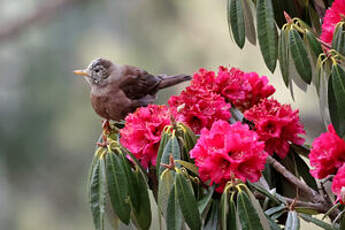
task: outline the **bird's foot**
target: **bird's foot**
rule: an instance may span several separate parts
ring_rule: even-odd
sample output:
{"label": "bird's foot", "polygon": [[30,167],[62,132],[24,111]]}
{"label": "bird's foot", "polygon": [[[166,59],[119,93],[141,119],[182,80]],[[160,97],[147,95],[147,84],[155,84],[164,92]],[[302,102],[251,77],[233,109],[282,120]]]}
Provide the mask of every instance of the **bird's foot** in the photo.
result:
{"label": "bird's foot", "polygon": [[104,134],[102,138],[104,140],[101,142],[97,142],[97,144],[96,142],[97,146],[101,147],[106,148],[108,144],[107,138]]}
{"label": "bird's foot", "polygon": [[106,119],[102,121],[102,126],[103,130],[109,133],[111,130],[111,128],[110,123],[108,119]]}

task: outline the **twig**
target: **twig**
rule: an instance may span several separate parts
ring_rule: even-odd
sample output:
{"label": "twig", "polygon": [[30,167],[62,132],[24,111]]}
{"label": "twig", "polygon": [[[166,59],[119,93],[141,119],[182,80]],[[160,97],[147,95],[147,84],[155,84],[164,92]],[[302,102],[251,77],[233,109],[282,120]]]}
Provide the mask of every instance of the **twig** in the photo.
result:
{"label": "twig", "polygon": [[269,156],[268,155],[267,160],[273,167],[277,171],[281,174],[290,182],[300,189],[300,190],[304,192],[310,197],[312,201],[316,202],[320,202],[323,200],[321,196],[315,191],[312,189],[306,184],[300,180],[276,160],[273,157]]}
{"label": "twig", "polygon": [[75,2],[79,0],[50,0],[49,2],[40,7],[30,15],[24,18],[18,18],[20,19],[14,21],[6,26],[4,25],[0,26],[0,41],[10,39],[17,35],[30,26],[39,22],[46,21],[49,19],[53,18],[56,14],[58,10],[65,7],[70,4]]}
{"label": "twig", "polygon": [[[302,203],[304,204],[313,205],[311,206],[318,207],[317,210],[324,213],[325,212],[330,209],[333,205],[328,199],[326,199],[319,194],[302,181],[300,180],[276,160],[272,157],[268,155],[267,160],[272,166],[277,171],[282,175],[291,183],[307,194],[312,203],[308,202],[309,203]],[[333,219],[339,214],[339,210],[337,208],[330,216],[332,220]],[[300,205],[302,201],[298,201]],[[293,201],[293,199],[290,200]],[[286,198],[289,199],[291,198]]]}

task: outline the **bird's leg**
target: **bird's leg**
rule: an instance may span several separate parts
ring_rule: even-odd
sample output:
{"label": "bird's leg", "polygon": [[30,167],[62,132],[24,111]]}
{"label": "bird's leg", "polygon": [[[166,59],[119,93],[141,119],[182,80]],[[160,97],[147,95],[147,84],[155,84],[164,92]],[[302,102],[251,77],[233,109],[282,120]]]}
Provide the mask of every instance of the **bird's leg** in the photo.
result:
{"label": "bird's leg", "polygon": [[103,137],[102,135],[103,142],[97,142],[97,145],[100,147],[105,147],[103,148],[107,147],[108,143],[107,141],[107,137],[106,135],[110,134],[111,129],[110,124],[108,119],[106,119],[102,121]]}
{"label": "bird's leg", "polygon": [[104,140],[101,142],[97,142],[97,145],[100,147],[106,148],[108,144],[107,140],[107,136],[103,134],[102,139]]}
{"label": "bird's leg", "polygon": [[109,120],[107,119],[106,119],[102,121],[102,127],[103,129],[107,134],[110,133],[111,129]]}

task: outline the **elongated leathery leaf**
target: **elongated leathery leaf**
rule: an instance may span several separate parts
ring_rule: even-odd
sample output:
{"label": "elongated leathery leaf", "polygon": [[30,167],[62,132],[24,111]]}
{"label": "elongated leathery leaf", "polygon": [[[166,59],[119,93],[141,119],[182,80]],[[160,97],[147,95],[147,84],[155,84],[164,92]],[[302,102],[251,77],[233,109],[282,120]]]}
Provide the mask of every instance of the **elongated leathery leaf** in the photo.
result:
{"label": "elongated leathery leaf", "polygon": [[167,215],[167,209],[169,196],[174,184],[174,177],[173,172],[169,169],[165,169],[161,175],[160,178],[159,182],[158,199],[158,205],[160,209],[160,210],[165,218]]}
{"label": "elongated leathery leaf", "polygon": [[229,194],[227,190],[225,190],[222,195],[221,198],[220,206],[221,208],[221,220],[220,218],[222,229],[227,229],[227,221],[229,209]]}
{"label": "elongated leathery leaf", "polygon": [[207,207],[211,201],[213,199],[211,199],[214,192],[215,186],[211,186],[213,187],[210,187],[208,193],[203,198],[198,201],[198,206],[199,212],[201,216],[203,215]]}
{"label": "elongated leathery leaf", "polygon": [[194,197],[192,189],[187,179],[182,173],[178,172],[176,175],[176,183],[175,187],[179,202],[179,206],[181,207],[181,210],[185,220],[188,225],[192,230],[196,230],[201,228],[201,218],[198,209],[197,203]]}
{"label": "elongated leathery leaf", "polygon": [[227,217],[227,229],[234,230],[240,229],[240,227],[239,218],[237,213],[236,208],[234,197],[234,194],[231,194],[231,197],[229,203],[229,209]]}
{"label": "elongated leathery leaf", "polygon": [[128,186],[126,174],[122,165],[122,162],[119,156],[114,153],[110,152],[106,156],[106,170],[107,186],[112,206],[118,216],[123,223],[128,224],[130,217],[130,207],[128,197],[129,199],[128,192]]}
{"label": "elongated leathery leaf", "polygon": [[262,209],[260,204],[251,191],[246,187],[246,192],[251,203],[255,209],[258,215],[262,226],[264,230],[270,230],[270,226],[268,221]]}
{"label": "elongated leathery leaf", "polygon": [[287,88],[289,85],[289,59],[290,61],[289,52],[287,31],[281,31],[280,38],[279,36],[278,53],[278,57],[279,61],[280,69],[282,73],[283,79],[286,86]]}
{"label": "elongated leathery leaf", "polygon": [[240,0],[230,0],[230,20],[232,33],[235,41],[240,48],[243,48],[245,41],[245,31],[244,16],[243,11],[242,4]]}
{"label": "elongated leathery leaf", "polygon": [[103,230],[104,228],[104,224],[105,202],[106,181],[105,174],[105,163],[104,158],[99,158],[93,168],[93,171],[91,175],[90,182],[90,205],[94,223],[96,230]]}
{"label": "elongated leathery leaf", "polygon": [[289,32],[289,45],[291,53],[292,58],[294,62],[296,69],[298,73],[301,77],[305,83],[310,84],[312,79],[312,70],[311,65],[309,61],[308,55],[304,43],[299,34],[296,30],[292,29]]}
{"label": "elongated leathery leaf", "polygon": [[260,47],[265,63],[269,70],[273,73],[276,67],[277,55],[278,46],[276,25],[275,25],[273,9],[271,0],[257,0],[257,26],[259,43]]}
{"label": "elongated leathery leaf", "polygon": [[163,130],[161,137],[160,145],[158,150],[156,162],[156,170],[158,178],[159,180],[159,176],[161,174],[157,172],[160,172],[160,164],[163,153],[164,150],[167,144],[169,136],[169,133],[168,133],[164,131]]}
{"label": "elongated leathery leaf", "polygon": [[288,230],[299,230],[300,228],[300,222],[296,211],[291,211],[287,213],[289,214],[288,215],[285,225],[285,229]]}
{"label": "elongated leathery leaf", "polygon": [[343,27],[345,23],[341,22],[339,23],[338,23],[334,31],[334,33],[332,43],[332,48],[333,48],[339,52],[340,54],[345,55],[345,32]]}
{"label": "elongated leathery leaf", "polygon": [[299,173],[299,174],[303,179],[310,187],[316,191],[318,190],[316,182],[314,176],[313,178],[309,172],[310,170],[308,166],[304,160],[298,155],[300,154],[293,153],[295,154],[295,158],[297,169]]}
{"label": "elongated leathery leaf", "polygon": [[311,31],[307,30],[306,33],[306,37],[310,47],[313,54],[316,58],[322,53],[323,53],[320,42],[318,41],[317,40],[315,36]]}
{"label": "elongated leathery leaf", "polygon": [[137,169],[134,173],[136,180],[136,190],[139,201],[139,208],[138,210],[134,209],[135,222],[139,225],[141,229],[145,230],[150,228],[151,223],[152,219],[152,214],[151,209],[150,200],[148,192],[148,187],[147,185],[144,177],[137,167]]}
{"label": "elongated leathery leaf", "polygon": [[[180,160],[181,158],[180,151],[180,147],[177,139],[175,135],[173,135],[168,139],[167,143],[164,148],[161,159],[160,164],[162,163],[169,164],[170,156],[171,154],[173,158],[175,160]],[[165,168],[162,166],[160,166],[160,175],[164,170]],[[157,163],[158,165],[158,162]]]}
{"label": "elongated leathery leaf", "polygon": [[243,230],[263,230],[263,228],[261,224],[259,216],[245,192],[239,192],[237,196],[237,211],[240,221]]}
{"label": "elongated leathery leaf", "polygon": [[334,230],[334,228],[329,224],[325,222],[311,216],[306,214],[299,214],[299,216],[303,219],[308,222],[311,222],[320,227],[326,230]]}
{"label": "elongated leathery leaf", "polygon": [[167,228],[169,230],[180,230],[182,227],[183,222],[183,218],[180,207],[178,203],[178,198],[175,189],[175,187],[172,187],[171,192],[170,192],[168,197],[167,212],[166,222]]}
{"label": "elongated leathery leaf", "polygon": [[252,13],[251,6],[250,5],[252,4],[250,0],[241,0],[243,8],[244,17],[245,27],[245,33],[248,40],[248,41],[254,45],[256,45],[256,32],[254,24],[254,21]]}
{"label": "elongated leathery leaf", "polygon": [[335,64],[332,67],[331,78],[329,83],[331,83],[329,87],[329,106],[332,123],[335,129],[339,136],[344,137],[345,133],[345,99],[344,101],[345,95],[345,72],[339,65]]}

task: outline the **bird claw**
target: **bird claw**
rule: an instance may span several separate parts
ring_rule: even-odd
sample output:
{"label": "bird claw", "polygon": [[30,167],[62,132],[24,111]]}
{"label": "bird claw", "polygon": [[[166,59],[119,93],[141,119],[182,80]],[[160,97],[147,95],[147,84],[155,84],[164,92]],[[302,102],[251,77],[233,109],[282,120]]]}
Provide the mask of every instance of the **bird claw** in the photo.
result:
{"label": "bird claw", "polygon": [[108,144],[107,139],[107,138],[104,134],[102,138],[103,141],[101,142],[97,142],[97,144],[96,142],[97,146],[101,147],[106,148]]}

